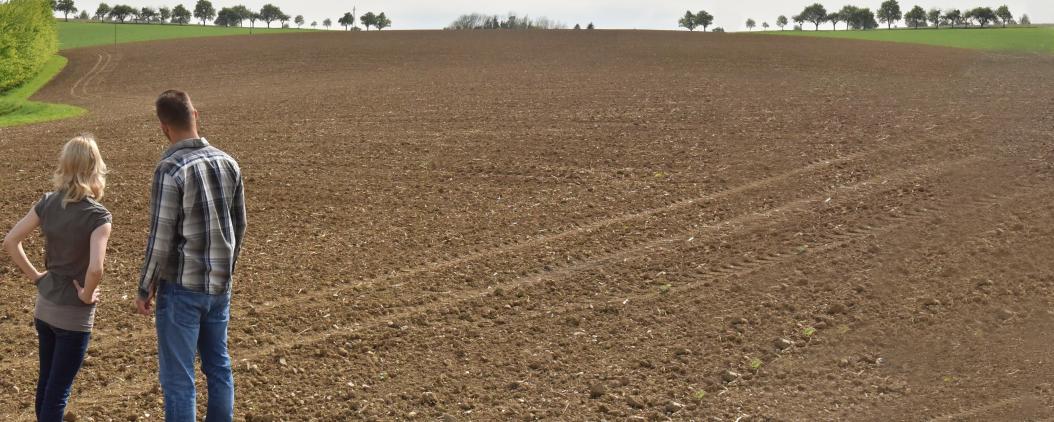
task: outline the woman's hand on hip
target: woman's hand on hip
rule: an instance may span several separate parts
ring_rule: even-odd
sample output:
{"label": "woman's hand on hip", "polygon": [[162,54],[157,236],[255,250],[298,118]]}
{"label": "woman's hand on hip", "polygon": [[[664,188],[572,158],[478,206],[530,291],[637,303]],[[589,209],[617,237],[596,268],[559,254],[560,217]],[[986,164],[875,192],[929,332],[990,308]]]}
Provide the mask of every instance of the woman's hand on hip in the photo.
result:
{"label": "woman's hand on hip", "polygon": [[82,302],[86,304],[91,305],[98,303],[99,299],[99,293],[98,289],[93,290],[95,291],[88,292],[83,286],[79,284],[77,280],[73,280],[72,282],[76,288],[78,296]]}

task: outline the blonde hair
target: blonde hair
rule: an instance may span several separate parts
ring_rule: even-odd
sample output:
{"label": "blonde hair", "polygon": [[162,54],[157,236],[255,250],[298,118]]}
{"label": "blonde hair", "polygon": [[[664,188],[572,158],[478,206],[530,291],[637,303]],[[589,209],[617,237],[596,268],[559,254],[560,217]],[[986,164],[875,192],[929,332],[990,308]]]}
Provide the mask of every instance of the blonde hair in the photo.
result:
{"label": "blonde hair", "polygon": [[94,138],[91,134],[81,134],[68,141],[65,145],[59,157],[58,164],[53,177],[53,181],[56,192],[64,190],[63,207],[70,203],[75,203],[89,197],[98,200],[103,197],[105,188],[107,168]]}

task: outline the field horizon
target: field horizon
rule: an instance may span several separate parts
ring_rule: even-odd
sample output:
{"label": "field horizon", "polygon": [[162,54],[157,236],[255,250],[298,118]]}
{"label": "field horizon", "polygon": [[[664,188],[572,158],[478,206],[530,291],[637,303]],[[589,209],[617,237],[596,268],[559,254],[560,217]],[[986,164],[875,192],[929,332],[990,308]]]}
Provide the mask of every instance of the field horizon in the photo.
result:
{"label": "field horizon", "polygon": [[114,23],[74,21],[66,22],[59,20],[57,24],[60,51],[76,48],[95,46],[113,45],[115,36],[113,29],[117,29],[117,44],[162,40],[222,36],[245,35],[267,35],[310,32],[319,30],[307,28],[276,28],[222,27],[210,25],[191,24],[183,25],[172,24]]}
{"label": "field horizon", "polygon": [[812,30],[758,31],[754,34],[815,37],[918,44],[957,48],[996,51],[1054,54],[1054,26],[1043,25],[980,28],[901,28],[860,31],[832,30],[821,25],[821,29],[817,31]]}

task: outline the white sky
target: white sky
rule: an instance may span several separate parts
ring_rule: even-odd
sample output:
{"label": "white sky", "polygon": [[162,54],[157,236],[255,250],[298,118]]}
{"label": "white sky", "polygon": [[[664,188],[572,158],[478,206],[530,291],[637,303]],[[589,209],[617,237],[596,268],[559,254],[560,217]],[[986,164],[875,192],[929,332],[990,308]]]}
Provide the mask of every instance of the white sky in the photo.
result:
{"label": "white sky", "polygon": [[[693,12],[703,8],[715,16],[714,24],[730,31],[743,30],[746,18],[754,18],[759,26],[766,21],[774,25],[776,17],[781,14],[791,16],[817,0],[531,0],[281,0],[211,0],[217,9],[240,4],[255,9],[270,1],[291,16],[304,15],[307,22],[331,18],[337,28],[336,20],[355,5],[360,16],[364,11],[386,12],[393,23],[392,29],[441,29],[461,14],[474,12],[504,15],[511,11],[519,15],[544,16],[568,25],[594,23],[601,29],[677,29],[677,20],[690,8]],[[1054,23],[1054,0],[899,0],[903,12],[918,4],[927,10],[931,7],[968,9],[983,4],[994,8],[1006,3],[1017,19],[1024,13],[1028,13],[1033,23]],[[108,2],[111,6],[120,3],[137,7],[150,6],[154,8],[182,3],[192,11],[195,0],[121,0]],[[847,3],[876,10],[883,0],[840,0],[836,2],[819,1],[829,9],[839,9]],[[76,6],[94,13],[98,0],[78,1]]]}

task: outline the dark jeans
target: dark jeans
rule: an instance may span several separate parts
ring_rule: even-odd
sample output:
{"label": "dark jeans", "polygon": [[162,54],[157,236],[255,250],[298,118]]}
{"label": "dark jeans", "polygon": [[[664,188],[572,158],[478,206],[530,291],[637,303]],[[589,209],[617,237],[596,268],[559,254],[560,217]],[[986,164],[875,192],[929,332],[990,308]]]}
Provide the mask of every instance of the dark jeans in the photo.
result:
{"label": "dark jeans", "polygon": [[53,327],[36,318],[35,323],[39,338],[40,371],[36,393],[35,409],[38,422],[62,422],[74,379],[82,365],[90,339],[90,333],[65,330]]}

